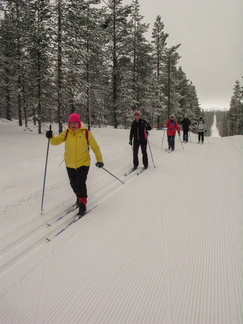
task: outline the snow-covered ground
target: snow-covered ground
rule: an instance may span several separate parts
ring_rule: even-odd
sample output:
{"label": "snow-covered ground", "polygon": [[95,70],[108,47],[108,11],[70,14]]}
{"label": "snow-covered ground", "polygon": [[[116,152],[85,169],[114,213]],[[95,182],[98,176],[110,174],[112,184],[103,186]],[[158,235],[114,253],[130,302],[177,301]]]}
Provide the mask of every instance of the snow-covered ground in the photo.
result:
{"label": "snow-covered ground", "polygon": [[[95,157],[91,151],[92,163],[88,178],[88,209],[96,206],[91,212],[57,236],[53,236],[74,218],[75,211],[58,220],[75,201],[67,176],[65,166],[62,162],[64,146],[50,146],[45,190],[44,211],[40,213],[47,143],[45,135],[38,135],[35,127],[30,131],[18,126],[16,121],[0,120],[0,178],[0,218],[1,224],[0,249],[0,323],[31,324],[93,323],[200,324],[243,324],[243,282],[242,278],[243,264],[242,252],[243,242],[243,136],[226,137],[206,137],[204,145],[198,145],[196,135],[190,134],[191,141],[183,146],[176,137],[176,150],[169,154],[165,152],[166,142],[161,146],[164,131],[151,130],[149,138],[156,168],[153,167],[149,151],[150,167],[138,177],[135,172],[125,178],[124,173],[132,167],[132,151],[128,142],[129,130],[108,128],[94,129],[93,133],[100,146],[106,169],[126,183],[122,184],[104,170],[95,167]],[[54,133],[57,134],[57,126],[53,125]]]}
{"label": "snow-covered ground", "polygon": [[214,114],[214,122],[212,126],[212,137],[219,137],[220,136],[219,133],[218,128],[216,126],[216,114]]}

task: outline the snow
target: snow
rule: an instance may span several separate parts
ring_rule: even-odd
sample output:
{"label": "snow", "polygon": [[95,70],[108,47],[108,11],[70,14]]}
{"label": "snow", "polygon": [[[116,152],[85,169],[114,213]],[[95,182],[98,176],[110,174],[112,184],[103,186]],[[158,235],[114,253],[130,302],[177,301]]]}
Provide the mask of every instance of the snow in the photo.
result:
{"label": "snow", "polygon": [[214,114],[214,122],[212,126],[212,137],[220,137],[218,129],[216,126],[216,114]]}
{"label": "snow", "polygon": [[[0,190],[1,194],[0,211],[1,230],[0,247],[0,323],[49,323],[139,323],[204,324],[243,323],[242,241],[243,189],[243,136],[225,137],[206,137],[203,145],[197,144],[197,135],[190,134],[190,140],[183,148],[177,136],[175,151],[169,154],[165,152],[166,142],[162,145],[163,131],[151,130],[149,140],[156,168],[154,167],[148,150],[150,168],[138,176],[134,172],[125,178],[124,173],[132,167],[132,151],[128,142],[129,130],[108,128],[97,128],[92,131],[101,149],[106,169],[126,183],[121,183],[103,170],[95,167],[95,157],[91,151],[92,162],[88,178],[88,209],[95,208],[56,237],[54,235],[74,218],[75,211],[56,221],[76,201],[69,184],[63,159],[64,145],[50,146],[44,200],[44,211],[40,212],[47,144],[45,135],[37,135],[37,127],[31,126],[32,131],[19,127],[16,121],[0,120],[1,176]],[[54,133],[57,134],[57,125],[53,125]],[[49,243],[45,238],[53,238]]]}

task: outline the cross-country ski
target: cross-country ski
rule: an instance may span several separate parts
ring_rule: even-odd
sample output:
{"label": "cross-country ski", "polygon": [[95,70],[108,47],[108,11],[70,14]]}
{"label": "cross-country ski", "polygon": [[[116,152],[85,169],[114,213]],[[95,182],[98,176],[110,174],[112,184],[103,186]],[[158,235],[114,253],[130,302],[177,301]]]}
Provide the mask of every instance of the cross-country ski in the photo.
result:
{"label": "cross-country ski", "polygon": [[135,171],[136,171],[137,168],[133,168],[128,171],[124,173],[124,176],[127,176]]}
{"label": "cross-country ski", "polygon": [[63,213],[62,212],[60,216],[58,216],[47,223],[47,226],[50,226],[55,223],[59,221],[65,217],[69,214],[76,210],[77,208],[78,210],[78,206],[79,205],[75,204],[73,205],[65,211]]}
{"label": "cross-country ski", "polygon": [[147,168],[141,168],[141,169],[137,171],[137,175],[139,175],[143,173],[143,172],[147,170]]}
{"label": "cross-country ski", "polygon": [[56,233],[50,237],[46,237],[47,242],[49,242],[55,237],[59,235],[63,232],[73,224],[75,223],[83,217],[90,213],[93,210],[98,206],[98,204],[94,206],[91,209],[87,210],[83,216],[79,215],[78,214],[72,217],[72,219],[69,223]]}

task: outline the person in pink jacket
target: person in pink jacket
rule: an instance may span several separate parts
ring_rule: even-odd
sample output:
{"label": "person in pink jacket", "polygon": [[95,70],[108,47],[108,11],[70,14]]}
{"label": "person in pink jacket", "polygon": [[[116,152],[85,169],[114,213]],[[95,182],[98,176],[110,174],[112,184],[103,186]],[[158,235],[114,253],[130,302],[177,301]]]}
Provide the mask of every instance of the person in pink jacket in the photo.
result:
{"label": "person in pink jacket", "polygon": [[175,138],[176,132],[177,130],[179,137],[180,135],[180,130],[177,121],[175,120],[175,116],[172,114],[171,113],[170,119],[166,122],[165,126],[167,129],[168,146],[168,150],[173,151],[174,151],[175,143]]}

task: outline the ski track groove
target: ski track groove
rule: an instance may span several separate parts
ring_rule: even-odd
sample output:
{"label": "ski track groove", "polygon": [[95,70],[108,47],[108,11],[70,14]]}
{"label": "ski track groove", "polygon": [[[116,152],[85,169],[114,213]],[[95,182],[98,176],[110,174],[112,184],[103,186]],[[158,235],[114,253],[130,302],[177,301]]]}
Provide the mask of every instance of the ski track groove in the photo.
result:
{"label": "ski track groove", "polygon": [[[25,257],[27,253],[31,253],[31,251],[35,250],[37,246],[47,243],[46,239],[51,237],[51,239],[55,238],[55,234],[57,233],[67,226],[74,218],[77,213],[76,209],[65,215],[65,213],[70,209],[70,205],[68,208],[56,215],[41,221],[38,219],[33,221],[38,223],[29,232],[24,231],[18,235],[17,239],[11,242],[7,245],[1,249],[0,262],[1,260],[0,268],[1,272],[4,271],[4,272],[16,262]],[[110,192],[110,194],[106,195],[105,200],[104,198],[98,203],[101,203],[106,200],[112,194],[121,188],[115,183],[113,182],[106,186],[102,194],[104,196],[104,192]],[[89,203],[93,200],[92,196],[89,200]],[[113,191],[110,191],[111,187],[114,187]],[[50,223],[50,227],[46,225]],[[61,217],[61,218],[58,222],[57,220]]]}

